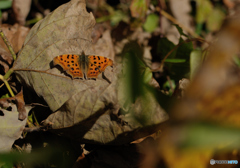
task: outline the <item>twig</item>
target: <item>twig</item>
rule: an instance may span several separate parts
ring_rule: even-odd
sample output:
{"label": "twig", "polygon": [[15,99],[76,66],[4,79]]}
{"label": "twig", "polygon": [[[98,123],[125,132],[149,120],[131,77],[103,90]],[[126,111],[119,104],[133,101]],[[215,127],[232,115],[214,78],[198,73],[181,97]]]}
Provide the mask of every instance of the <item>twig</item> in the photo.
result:
{"label": "twig", "polygon": [[7,38],[3,32],[1,28],[0,29],[0,35],[8,48],[13,58],[13,60],[16,60],[16,55],[10,43]]}
{"label": "twig", "polygon": [[175,24],[179,25],[179,26],[193,36],[193,37],[198,38],[203,40],[203,38],[201,37],[189,28],[182,24],[173,17],[163,10],[162,9],[158,9],[160,13],[168,19]]}
{"label": "twig", "polygon": [[[2,80],[6,86],[12,97],[14,97],[15,96],[7,80],[9,77],[13,72],[12,68],[11,70],[10,68],[9,70],[4,76],[0,75],[0,80]],[[7,38],[3,32],[1,28],[0,29],[0,35],[5,43],[11,54],[13,58],[13,60],[16,60],[16,55],[10,43]]]}
{"label": "twig", "polygon": [[1,74],[0,76],[0,80],[2,80],[6,86],[8,90],[12,97],[14,97],[15,96],[7,80],[8,79],[5,79]]}

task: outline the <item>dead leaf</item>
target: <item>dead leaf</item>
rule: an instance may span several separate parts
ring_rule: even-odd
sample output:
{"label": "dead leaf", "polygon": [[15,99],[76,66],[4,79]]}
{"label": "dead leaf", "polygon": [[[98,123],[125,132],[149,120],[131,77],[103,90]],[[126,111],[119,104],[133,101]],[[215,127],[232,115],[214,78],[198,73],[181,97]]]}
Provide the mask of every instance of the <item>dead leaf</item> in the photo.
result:
{"label": "dead leaf", "polygon": [[[20,50],[22,46],[26,36],[29,30],[28,28],[21,26],[17,24],[13,25],[4,24],[0,26],[12,46],[16,54],[19,50]],[[1,37],[0,40],[0,64],[3,68],[5,74],[9,69],[9,66],[12,64],[13,60],[13,58],[8,49]]]}
{"label": "dead leaf", "polygon": [[33,0],[13,0],[12,5],[12,7],[14,15],[15,20],[21,25],[25,25],[26,19],[27,16],[30,10],[31,5],[32,1]]}
{"label": "dead leaf", "polygon": [[101,147],[101,146],[96,149],[93,150],[88,154],[83,157],[79,158],[77,162],[75,163],[74,168],[86,167],[103,168],[109,167],[120,168],[131,168],[135,167],[144,168],[146,167],[151,168],[156,167],[156,163],[158,162],[157,158],[157,156],[158,158],[156,145],[154,140],[150,138],[147,138],[142,142],[138,144],[134,144],[117,146],[111,146],[109,147],[105,146]]}
{"label": "dead leaf", "polygon": [[17,111],[19,112],[19,118],[17,119],[21,120],[21,121],[26,119],[27,115],[27,113],[25,107],[25,103],[23,97],[23,92],[22,90],[14,97],[0,99],[0,107],[5,108],[9,107],[13,101],[15,103],[17,107]]}
{"label": "dead leaf", "polygon": [[[25,39],[29,31],[29,28],[22,26],[18,24],[11,25],[5,24],[1,25],[1,26],[3,33],[4,33],[11,44],[15,53],[16,53],[21,49]],[[0,45],[4,47],[5,50],[9,52],[8,49],[5,44],[3,40],[1,38],[0,43]]]}
{"label": "dead leaf", "polygon": [[114,59],[115,52],[114,51],[113,45],[110,32],[111,31],[107,30],[102,34],[102,38],[99,39],[93,46],[94,51],[99,55],[104,56],[109,58]]}
{"label": "dead leaf", "polygon": [[26,84],[34,90],[38,95],[44,99],[54,113],[45,120],[44,124],[52,123],[52,127],[51,131],[63,135],[85,142],[107,144],[105,143],[120,144],[127,143],[156,131],[159,124],[167,119],[167,116],[155,99],[152,106],[157,108],[148,113],[153,115],[147,124],[148,129],[144,128],[140,123],[132,122],[132,116],[127,116],[118,117],[118,112],[120,108],[118,100],[117,90],[118,86],[118,75],[121,71],[121,66],[114,62],[114,68],[108,67],[104,73],[110,82],[104,79],[101,75],[95,80],[83,80],[79,79],[73,80],[51,65],[53,58],[58,55],[74,53],[78,54],[83,51],[87,54],[104,55],[102,56],[113,57],[114,55],[109,31],[105,32],[102,39],[99,39],[100,42],[95,45],[97,53],[93,51],[91,41],[91,34],[95,21],[93,15],[86,11],[86,5],[84,0],[73,0],[68,3],[61,6],[35,25],[31,30],[28,35],[13,67],[18,78],[21,82]]}
{"label": "dead leaf", "polygon": [[[6,109],[0,109],[0,138],[0,152],[8,152],[10,151],[15,140],[20,138],[23,130],[24,129],[26,124],[27,118],[23,119],[25,120],[20,120],[18,119],[19,113],[17,110],[17,106],[15,104],[11,103],[5,99],[8,102],[4,103],[3,102],[2,98],[1,100],[1,104],[8,108]],[[23,107],[26,108],[26,116],[32,107],[28,107]]]}
{"label": "dead leaf", "polygon": [[192,28],[193,29],[191,25],[192,21],[193,23],[191,15],[189,14],[191,11],[191,7],[190,0],[180,0],[182,1],[176,0],[170,0],[170,3],[169,4],[174,17],[183,25],[189,28]]}
{"label": "dead leaf", "polygon": [[4,73],[5,73],[9,70],[10,66],[12,63],[13,59],[12,55],[8,52],[0,45],[0,64],[3,68]]}
{"label": "dead leaf", "polygon": [[[74,94],[91,86],[91,83],[96,84],[96,82],[92,80],[83,81],[81,80],[73,80],[60,73],[59,69],[53,67],[51,64],[55,56],[63,54],[70,53],[80,54],[83,50],[87,54],[97,54],[92,51],[91,47],[91,34],[95,21],[92,14],[87,13],[84,1],[73,0],[73,1],[61,6],[37,23],[35,25],[31,30],[25,40],[24,45],[21,51],[18,55],[18,58],[13,66],[15,73],[19,75],[24,79],[25,83],[33,88],[39,96],[43,96],[45,100],[49,105],[52,111],[56,111],[58,109]],[[78,86],[82,83],[86,83],[81,87]],[[30,70],[40,71],[37,73]],[[23,70],[28,69],[29,71]]]}

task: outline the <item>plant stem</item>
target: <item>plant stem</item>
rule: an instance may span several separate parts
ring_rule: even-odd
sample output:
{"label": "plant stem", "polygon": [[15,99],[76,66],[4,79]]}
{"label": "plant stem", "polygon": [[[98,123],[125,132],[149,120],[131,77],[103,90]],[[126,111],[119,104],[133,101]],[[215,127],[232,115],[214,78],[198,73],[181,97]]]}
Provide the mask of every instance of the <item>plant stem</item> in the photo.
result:
{"label": "plant stem", "polygon": [[0,35],[8,48],[14,60],[16,60],[16,55],[10,43],[7,38],[3,32],[1,28],[0,29]]}
{"label": "plant stem", "polygon": [[194,37],[200,39],[204,40],[203,39],[202,37],[201,37],[192,30],[184,25],[178,21],[173,17],[169,14],[163,10],[162,9],[158,9],[160,13],[168,19],[175,24],[179,25],[182,29],[186,31]]}
{"label": "plant stem", "polygon": [[0,76],[0,80],[2,80],[5,84],[8,90],[12,97],[14,97],[15,96],[7,80],[8,79],[5,79],[1,74]]}

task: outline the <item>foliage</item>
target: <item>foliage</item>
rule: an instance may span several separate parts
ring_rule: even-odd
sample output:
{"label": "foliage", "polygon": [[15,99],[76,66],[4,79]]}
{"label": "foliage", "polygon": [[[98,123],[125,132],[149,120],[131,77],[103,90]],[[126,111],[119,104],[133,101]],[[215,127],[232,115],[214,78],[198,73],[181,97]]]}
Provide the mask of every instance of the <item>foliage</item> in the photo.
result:
{"label": "foliage", "polygon": [[[0,141],[1,139],[0,152],[6,151],[9,153],[0,153],[0,167],[70,167],[74,166],[91,167],[124,167],[128,166],[133,167],[206,167],[211,159],[240,160],[239,156],[232,151],[239,150],[239,101],[240,95],[239,82],[239,68],[240,64],[238,51],[239,45],[239,16],[235,15],[227,20],[226,24],[222,25],[223,21],[236,4],[224,1],[197,0],[193,2],[185,1],[182,6],[178,1],[135,0],[116,2],[103,0],[98,3],[91,1],[86,4],[84,0],[73,0],[56,8],[44,5],[39,1],[34,1],[26,21],[27,25],[37,22],[31,29],[26,38],[21,35],[15,36],[10,27],[0,33],[4,41],[0,46],[1,83],[0,116]],[[114,63],[113,68],[109,67],[95,80],[72,79],[53,64],[53,60],[57,55],[68,54],[79,54],[83,52],[90,55],[98,55],[110,58]],[[0,4],[0,10],[7,12],[13,10],[12,1],[2,0]],[[2,46],[5,43],[10,51],[17,53],[18,58],[13,60],[10,53]],[[16,38],[21,40],[21,49],[14,44]],[[22,98],[15,96],[23,90]],[[13,46],[12,47],[3,35],[5,34]],[[47,14],[45,7],[53,12]],[[23,114],[28,114],[29,117],[21,118]],[[10,19],[4,22],[13,23]],[[30,146],[30,154],[26,148]],[[22,27],[15,31],[21,32]],[[168,124],[162,124],[169,119]],[[9,152],[12,146],[14,152]],[[33,104],[37,105],[32,111]],[[86,147],[79,145],[85,143]],[[40,22],[37,18],[43,18]],[[23,139],[19,139],[21,133]]]}

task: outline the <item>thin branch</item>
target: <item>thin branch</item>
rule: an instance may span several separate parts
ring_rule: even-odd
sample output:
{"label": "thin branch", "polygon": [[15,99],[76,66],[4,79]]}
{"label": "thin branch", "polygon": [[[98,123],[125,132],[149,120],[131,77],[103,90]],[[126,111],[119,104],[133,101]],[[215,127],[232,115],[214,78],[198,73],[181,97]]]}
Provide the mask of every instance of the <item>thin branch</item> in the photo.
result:
{"label": "thin branch", "polygon": [[16,55],[10,43],[7,38],[3,32],[1,28],[0,29],[0,35],[5,43],[11,54],[14,60],[16,60]]}
{"label": "thin branch", "polygon": [[6,86],[11,96],[14,97],[15,96],[7,80],[8,79],[5,79],[1,74],[0,76],[0,80],[2,80]]}
{"label": "thin branch", "polygon": [[194,37],[200,39],[204,40],[203,39],[202,37],[201,37],[192,30],[184,25],[178,21],[173,17],[163,10],[162,9],[158,9],[161,10],[159,12],[168,19],[175,24],[179,25],[181,28],[190,34]]}

